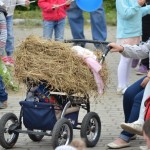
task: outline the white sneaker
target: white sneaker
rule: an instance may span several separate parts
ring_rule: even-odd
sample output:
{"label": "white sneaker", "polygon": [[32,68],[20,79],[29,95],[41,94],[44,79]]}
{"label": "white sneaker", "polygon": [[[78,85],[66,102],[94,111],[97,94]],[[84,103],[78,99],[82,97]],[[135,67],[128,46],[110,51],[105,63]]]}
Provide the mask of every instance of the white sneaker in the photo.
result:
{"label": "white sneaker", "polygon": [[139,135],[141,135],[142,137],[143,133],[143,124],[129,123],[121,123],[121,125],[120,125],[122,129],[123,129],[128,132]]}
{"label": "white sneaker", "polygon": [[117,94],[119,95],[123,95],[125,92],[127,88],[128,87],[123,88],[119,87],[117,89]]}
{"label": "white sneaker", "polygon": [[147,146],[140,146],[140,148],[139,146],[140,150],[149,150]]}

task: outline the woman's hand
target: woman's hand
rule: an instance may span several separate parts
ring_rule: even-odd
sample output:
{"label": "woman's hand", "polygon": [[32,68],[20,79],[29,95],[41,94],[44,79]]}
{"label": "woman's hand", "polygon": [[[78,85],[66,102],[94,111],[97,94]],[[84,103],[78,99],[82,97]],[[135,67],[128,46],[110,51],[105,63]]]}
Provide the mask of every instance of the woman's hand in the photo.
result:
{"label": "woman's hand", "polygon": [[141,84],[141,85],[144,89],[145,87],[146,86],[150,79],[149,77],[145,77]]}
{"label": "woman's hand", "polygon": [[112,52],[123,52],[124,48],[122,46],[118,45],[115,43],[111,43],[107,45],[112,48],[109,50]]}

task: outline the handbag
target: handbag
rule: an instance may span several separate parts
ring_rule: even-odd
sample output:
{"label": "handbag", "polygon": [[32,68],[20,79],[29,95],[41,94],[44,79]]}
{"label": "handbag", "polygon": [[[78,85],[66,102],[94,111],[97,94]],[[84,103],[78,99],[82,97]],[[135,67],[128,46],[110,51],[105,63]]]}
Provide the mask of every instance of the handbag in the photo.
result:
{"label": "handbag", "polygon": [[20,101],[20,106],[21,104],[22,110],[23,122],[26,128],[31,130],[35,129],[44,130],[52,130],[57,120],[56,119],[55,113],[54,106],[49,103],[45,103],[33,101]]}

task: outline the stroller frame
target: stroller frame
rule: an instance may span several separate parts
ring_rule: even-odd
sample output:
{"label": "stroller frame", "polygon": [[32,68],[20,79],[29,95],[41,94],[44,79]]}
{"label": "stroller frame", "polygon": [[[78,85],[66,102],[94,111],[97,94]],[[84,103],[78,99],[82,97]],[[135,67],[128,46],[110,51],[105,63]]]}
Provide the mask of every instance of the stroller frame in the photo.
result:
{"label": "stroller frame", "polygon": [[[73,136],[73,129],[81,130],[80,131],[81,138],[84,138],[86,146],[89,147],[94,147],[97,143],[99,140],[101,132],[101,122],[99,117],[97,113],[93,112],[90,112],[90,106],[89,95],[87,94],[87,95],[82,97],[70,95],[67,95],[67,100],[68,100],[63,109],[61,115],[60,119],[58,119],[54,126],[53,130],[49,132],[45,131],[37,131],[26,129],[28,130],[23,130],[22,127],[23,109],[21,108],[19,119],[15,114],[11,113],[7,113],[3,115],[0,121],[0,143],[3,148],[9,149],[13,147],[17,141],[20,133],[28,134],[29,138],[33,141],[38,142],[36,141],[41,141],[44,136],[52,136],[52,145],[54,149],[58,146],[61,145],[65,145],[69,144],[72,140]],[[87,111],[87,113],[84,117],[82,121],[83,122],[78,122],[78,118],[77,121],[77,125],[73,126],[71,122],[67,119],[65,118],[65,114],[68,108],[70,108],[72,105],[77,106]],[[110,42],[104,42],[89,40],[81,40],[75,39],[77,40],[66,40],[64,41],[65,43],[80,42],[88,43],[103,44],[107,45]],[[103,62],[109,50],[109,48],[107,49],[106,47],[106,50],[102,56],[101,61]],[[7,134],[12,136],[11,137],[8,142],[5,138],[5,133],[9,133]],[[7,128],[5,126],[9,120],[13,123]],[[65,139],[65,143],[59,143],[59,138],[63,138]],[[60,134],[60,132],[63,128],[65,131]],[[88,136],[92,133],[93,137],[88,138],[90,137]],[[59,95],[60,93],[55,92],[54,95],[56,94]],[[66,97],[66,95],[62,95],[62,97]]]}

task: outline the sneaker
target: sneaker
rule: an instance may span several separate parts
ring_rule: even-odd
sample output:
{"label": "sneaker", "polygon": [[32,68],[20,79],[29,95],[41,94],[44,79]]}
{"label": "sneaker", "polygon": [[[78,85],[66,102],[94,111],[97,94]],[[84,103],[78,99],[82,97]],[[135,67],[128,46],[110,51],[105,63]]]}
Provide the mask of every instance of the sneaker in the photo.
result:
{"label": "sneaker", "polygon": [[133,59],[132,62],[132,68],[136,68],[137,64],[138,66],[139,60],[140,59]]}
{"label": "sneaker", "polygon": [[128,87],[122,88],[118,87],[117,90],[117,94],[119,95],[123,95],[125,92],[127,88]]}
{"label": "sneaker", "polygon": [[2,58],[1,58],[3,63],[6,64],[8,63],[8,57],[6,56],[2,56]]}
{"label": "sneaker", "polygon": [[149,150],[147,146],[140,146],[140,148],[139,146],[140,150]]}
{"label": "sneaker", "polygon": [[8,58],[8,62],[10,66],[14,66],[14,62],[13,58],[9,56]]}
{"label": "sneaker", "polygon": [[130,140],[136,140],[137,136],[138,135],[135,135],[131,137]]}
{"label": "sneaker", "polygon": [[0,100],[0,109],[4,109],[7,108],[7,101],[3,101],[2,103]]}
{"label": "sneaker", "polygon": [[4,56],[3,55],[2,60],[4,64],[10,66],[14,66],[14,59],[13,61],[12,57],[8,56]]}
{"label": "sneaker", "polygon": [[142,75],[147,74],[148,70],[146,66],[142,65],[140,65],[138,71],[135,73],[138,75]]}
{"label": "sneaker", "polygon": [[142,137],[143,133],[143,125],[142,124],[128,123],[121,123],[121,125],[120,125],[123,130],[124,128],[124,130],[133,134],[141,135]]}

